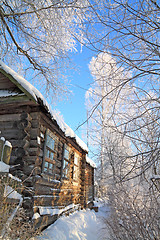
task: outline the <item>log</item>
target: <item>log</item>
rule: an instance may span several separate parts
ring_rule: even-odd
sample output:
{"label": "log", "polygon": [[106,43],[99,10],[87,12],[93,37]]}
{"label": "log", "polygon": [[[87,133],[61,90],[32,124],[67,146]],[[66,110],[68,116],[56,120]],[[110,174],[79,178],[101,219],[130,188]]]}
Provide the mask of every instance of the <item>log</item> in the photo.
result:
{"label": "log", "polygon": [[27,155],[27,152],[23,149],[25,148],[17,148],[15,152],[15,153],[17,157],[18,158],[22,158],[22,157]]}
{"label": "log", "polygon": [[1,128],[1,133],[6,139],[10,139],[11,136],[11,138],[17,136],[18,136],[18,134],[19,130],[14,128],[15,129],[11,128],[13,129],[5,129]]}
{"label": "log", "polygon": [[17,125],[18,129],[26,129],[27,127],[27,129],[31,127],[31,123],[26,119],[22,119],[24,120],[19,121]]}
{"label": "log", "polygon": [[30,138],[30,137],[28,133],[29,132],[27,132],[24,130],[19,130],[18,135],[19,135],[19,139],[20,139],[24,140],[22,139],[29,140]]}
{"label": "log", "polygon": [[[48,177],[47,179],[45,178],[37,178],[36,184],[37,183],[41,185],[48,186],[49,186],[53,188],[60,188],[62,184],[61,182],[56,182]],[[41,175],[43,176],[45,174],[42,173]]]}
{"label": "log", "polygon": [[29,148],[28,151],[29,155],[32,156],[37,156],[38,154],[37,155],[38,151],[38,148]]}
{"label": "log", "polygon": [[48,186],[44,186],[37,184],[36,183],[35,190],[35,195],[53,195],[51,196],[56,195],[57,197],[60,192],[60,189],[56,189]]}
{"label": "log", "polygon": [[33,120],[35,120],[39,119],[39,112],[34,112],[30,113],[30,115],[31,116]]}
{"label": "log", "polygon": [[16,121],[20,120],[20,115],[22,114],[7,114],[3,115],[0,115],[0,122],[9,121],[13,122],[13,120]]}
{"label": "log", "polygon": [[17,128],[12,129],[5,129],[7,130],[2,129],[2,134],[4,137],[10,141],[11,140],[19,140],[17,139],[22,140],[25,138],[27,141],[29,138],[29,134],[23,130],[20,130]]}
{"label": "log", "polygon": [[32,120],[31,123],[31,127],[34,128],[39,128],[39,121],[37,120]]}
{"label": "log", "polygon": [[21,120],[25,120],[23,119],[30,121],[32,120],[32,116],[31,118],[30,114],[26,113],[28,112],[23,112],[23,114],[22,112],[20,116]]}
{"label": "log", "polygon": [[[15,122],[11,121],[0,121],[1,129],[10,129],[15,127]],[[17,123],[17,122],[16,121],[16,123]]]}
{"label": "log", "polygon": [[33,177],[36,173],[35,172],[35,165],[33,164],[28,166],[24,165],[23,170],[24,174],[28,176],[29,176],[31,173]]}
{"label": "log", "polygon": [[39,136],[39,128],[33,129],[32,127],[30,130],[30,135],[31,139],[37,139],[37,136]]}
{"label": "log", "polygon": [[37,137],[36,140],[31,139],[30,142],[30,147],[38,147],[39,145],[37,141]]}
{"label": "log", "polygon": [[[57,204],[59,200],[59,196],[52,196],[48,195],[47,197],[44,195],[45,196],[41,195],[39,196],[34,196],[34,205],[37,206],[57,206]],[[63,205],[63,204],[64,203],[60,204]],[[60,205],[59,203],[58,205]]]}
{"label": "log", "polygon": [[24,158],[23,156],[23,160],[27,163],[25,164],[32,165],[33,164],[34,165],[36,161],[37,156],[25,156]]}
{"label": "log", "polygon": [[31,143],[27,140],[26,139],[22,140],[18,139],[20,140],[16,140],[12,139],[11,141],[10,139],[11,145],[12,143],[13,148],[21,147],[25,149],[29,148],[30,144]]}

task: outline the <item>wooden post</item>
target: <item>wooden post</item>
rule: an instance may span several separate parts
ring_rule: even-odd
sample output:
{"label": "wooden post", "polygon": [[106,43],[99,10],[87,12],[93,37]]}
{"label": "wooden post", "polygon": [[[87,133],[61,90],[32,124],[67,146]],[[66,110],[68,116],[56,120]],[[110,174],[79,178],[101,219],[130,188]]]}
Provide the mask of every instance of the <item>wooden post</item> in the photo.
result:
{"label": "wooden post", "polygon": [[10,159],[12,148],[12,146],[10,142],[6,141],[4,145],[3,152],[2,161],[5,163],[9,165]]}
{"label": "wooden post", "polygon": [[0,162],[2,159],[3,151],[5,140],[4,136],[3,138],[2,136],[0,139]]}

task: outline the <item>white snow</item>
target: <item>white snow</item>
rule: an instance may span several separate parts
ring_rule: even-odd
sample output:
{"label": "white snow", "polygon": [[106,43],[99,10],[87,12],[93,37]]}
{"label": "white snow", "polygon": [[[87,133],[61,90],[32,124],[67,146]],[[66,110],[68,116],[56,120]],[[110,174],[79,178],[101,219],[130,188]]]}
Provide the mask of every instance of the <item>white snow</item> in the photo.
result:
{"label": "white snow", "polygon": [[34,219],[38,219],[40,217],[39,213],[34,213],[33,218],[32,216],[33,221]]}
{"label": "white snow", "polygon": [[41,141],[40,137],[37,137],[37,142],[40,146],[41,143]]}
{"label": "white snow", "polygon": [[30,94],[36,102],[39,102],[39,98],[43,104],[43,106],[51,115],[52,119],[56,121],[61,130],[65,133],[65,135],[75,139],[77,143],[84,151],[88,152],[88,148],[87,146],[74,132],[63,120],[62,118],[57,112],[53,111],[48,103],[41,93],[31,84],[21,76],[13,70],[10,68],[0,60],[0,68],[4,70],[4,71],[12,76],[18,83],[18,84]]}
{"label": "white snow", "polygon": [[94,210],[85,210],[77,211],[67,216],[60,217],[56,222],[43,231],[42,236],[32,238],[32,240],[48,240],[52,239],[57,240],[100,240],[104,239],[108,240],[109,239],[109,235],[106,224],[104,223],[104,219],[108,217],[109,208],[106,206],[102,206],[99,208],[99,212],[94,212]]}
{"label": "white snow", "polygon": [[10,166],[1,161],[0,162],[0,172],[4,172],[2,173],[6,172],[10,172],[9,171]]}
{"label": "white snow", "polygon": [[19,201],[22,197],[22,195],[20,194],[15,190],[11,187],[7,185],[6,187],[5,185],[4,193],[4,197],[10,198],[13,199],[19,199]]}
{"label": "white snow", "polygon": [[149,178],[152,180],[152,179],[159,180],[160,179],[160,175],[153,175]]}
{"label": "white snow", "polygon": [[3,137],[1,137],[0,140],[4,141],[5,143],[5,138]]}
{"label": "white snow", "polygon": [[21,182],[22,182],[22,180],[16,177],[9,173],[8,176],[16,181]]}
{"label": "white snow", "polygon": [[12,148],[12,144],[8,141],[6,141],[5,144],[7,146],[11,148]]}
{"label": "white snow", "polygon": [[35,195],[32,197],[37,198],[43,198],[41,197],[50,198],[57,198],[57,196],[49,195]]}
{"label": "white snow", "polygon": [[77,205],[71,204],[67,206],[67,207],[59,209],[58,208],[54,208],[49,206],[44,207],[40,206],[39,207],[38,206],[39,210],[40,215],[52,215],[52,216],[57,214],[59,215],[64,212],[70,209],[78,209],[79,206]]}
{"label": "white snow", "polygon": [[5,97],[12,96],[19,95],[19,93],[15,92],[12,91],[12,92],[8,90],[0,90],[0,97]]}
{"label": "white snow", "polygon": [[92,166],[94,168],[96,168],[97,167],[93,160],[91,159],[87,156],[86,157],[86,162]]}

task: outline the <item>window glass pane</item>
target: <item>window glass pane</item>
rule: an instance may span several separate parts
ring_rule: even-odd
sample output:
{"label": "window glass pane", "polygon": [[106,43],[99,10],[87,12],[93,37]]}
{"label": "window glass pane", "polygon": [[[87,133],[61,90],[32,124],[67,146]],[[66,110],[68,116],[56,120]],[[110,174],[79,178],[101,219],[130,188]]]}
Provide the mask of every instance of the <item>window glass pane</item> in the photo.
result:
{"label": "window glass pane", "polygon": [[64,159],[63,168],[64,169],[68,166],[68,162],[65,160]]}
{"label": "window glass pane", "polygon": [[50,152],[47,148],[46,150],[46,158],[49,158],[49,154]]}
{"label": "window glass pane", "polygon": [[45,162],[45,168],[48,168],[48,162]]}
{"label": "window glass pane", "polygon": [[53,161],[53,152],[50,152],[50,157]]}
{"label": "window glass pane", "polygon": [[69,173],[69,162],[65,160],[64,159],[63,166],[63,172],[62,176],[66,178],[68,177]]}
{"label": "window glass pane", "polygon": [[47,136],[47,145],[49,148],[54,150],[54,146],[55,140],[53,139],[49,136]]}
{"label": "window glass pane", "polygon": [[69,151],[66,149],[65,148],[64,158],[69,159]]}

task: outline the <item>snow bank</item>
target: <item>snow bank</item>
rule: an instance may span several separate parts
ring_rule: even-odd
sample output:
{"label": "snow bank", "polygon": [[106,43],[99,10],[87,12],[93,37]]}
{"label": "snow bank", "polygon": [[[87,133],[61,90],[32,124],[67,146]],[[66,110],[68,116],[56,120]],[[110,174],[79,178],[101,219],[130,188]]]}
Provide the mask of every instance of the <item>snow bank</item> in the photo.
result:
{"label": "snow bank", "polygon": [[0,162],[0,172],[4,172],[2,173],[6,172],[10,172],[9,171],[10,166],[1,161]]}
{"label": "snow bank", "polygon": [[[96,240],[109,239],[108,236],[108,232],[106,228],[106,226],[103,221],[105,219],[98,213],[93,212],[95,211],[86,210],[82,210],[73,213],[68,216],[64,216],[60,218],[53,224],[45,230],[43,231],[42,236],[36,237],[37,238],[32,238],[32,240],[40,240],[38,239],[45,240],[53,239],[56,240]],[[102,215],[105,216],[105,213]]]}
{"label": "snow bank", "polygon": [[86,162],[92,166],[93,168],[97,168],[97,167],[93,160],[91,160],[87,155],[86,158]]}
{"label": "snow bank", "polygon": [[[41,93],[31,84],[21,76],[13,70],[6,65],[0,60],[0,68],[4,70],[4,71],[12,76],[22,88],[23,89],[25,89],[35,101],[43,105],[43,106],[50,114],[53,120],[55,120],[60,128],[65,134],[67,136],[75,139],[77,143],[84,151],[88,152],[88,148],[87,146],[74,132],[63,120],[61,116],[54,111],[53,111],[48,103]],[[38,100],[40,99],[41,101]]]}

